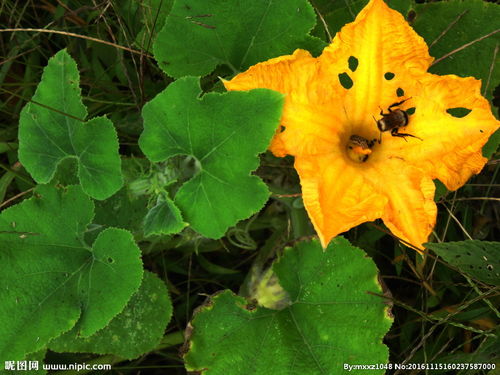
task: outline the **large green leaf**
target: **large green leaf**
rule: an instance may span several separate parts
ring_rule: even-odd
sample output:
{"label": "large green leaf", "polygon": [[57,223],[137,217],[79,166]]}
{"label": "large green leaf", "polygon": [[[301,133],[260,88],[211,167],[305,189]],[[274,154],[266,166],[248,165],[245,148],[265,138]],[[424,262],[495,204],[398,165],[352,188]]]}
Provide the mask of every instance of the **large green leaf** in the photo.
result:
{"label": "large green leaf", "polygon": [[311,5],[305,0],[290,0],[284,1],[262,0],[245,1],[241,0],[227,1],[185,0],[176,0],[162,30],[158,35],[154,45],[154,55],[160,66],[166,73],[174,77],[189,75],[204,75],[210,73],[217,65],[226,64],[235,72],[242,71],[252,65],[270,58],[291,53],[298,47],[308,47],[317,53],[324,46],[323,42],[308,35],[315,24],[315,16]]}
{"label": "large green leaf", "polygon": [[76,158],[78,166],[78,174],[83,190],[95,199],[105,199],[121,188],[123,182],[120,167],[120,158],[118,152],[118,142],[116,132],[111,121],[104,117],[97,117],[85,122],[87,111],[81,100],[78,69],[75,62],[65,50],[61,50],[49,60],[48,66],[44,70],[41,81],[31,101],[22,109],[19,127],[19,160],[38,183],[47,183],[52,179],[60,162],[67,158]]}
{"label": "large green leaf", "polygon": [[493,96],[493,91],[500,82],[500,68],[495,57],[498,58],[497,50],[500,42],[500,36],[499,32],[480,41],[467,46],[467,44],[486,36],[498,29],[500,14],[500,6],[480,0],[453,0],[444,2],[435,2],[415,5],[416,17],[412,27],[426,40],[430,47],[430,54],[436,58],[440,58],[459,48],[466,47],[437,63],[431,67],[430,72],[438,74],[455,74],[463,77],[472,76],[482,80],[482,92],[490,101]]}
{"label": "large green leaf", "polygon": [[[257,307],[229,291],[225,291],[211,298],[210,302],[202,307],[192,320],[193,328],[189,351],[185,357],[187,370],[202,371],[213,374],[344,374],[344,364],[374,364],[386,363],[388,359],[388,349],[381,341],[391,325],[384,299],[368,293],[382,293],[377,280],[377,270],[372,260],[357,248],[351,246],[344,238],[335,238],[324,252],[318,241],[298,243],[293,249],[289,248],[273,268],[283,288],[289,295],[290,305],[280,311]],[[384,374],[384,369],[369,371],[373,374]],[[367,372],[363,370],[352,374]]]}
{"label": "large green leaf", "polygon": [[197,78],[187,77],[173,83],[165,90],[143,107],[144,129],[139,141],[140,147],[151,161],[159,162],[176,155],[191,155],[197,159],[199,171],[179,189],[175,196],[174,202],[180,208],[184,219],[198,232],[209,238],[220,238],[229,226],[233,225],[238,221],[249,217],[263,206],[269,195],[266,185],[258,177],[249,174],[258,167],[258,153],[265,151],[279,122],[283,103],[283,95],[263,88],[246,92],[210,93],[199,98],[201,91]]}
{"label": "large green leaf", "polygon": [[450,264],[456,267],[461,271],[489,284],[500,286],[500,242],[492,242],[473,240],[465,240],[467,241],[439,243],[428,243],[424,245],[435,252]]}
{"label": "large green leaf", "polygon": [[140,285],[143,273],[139,250],[130,233],[122,229],[110,228],[100,232],[91,248],[83,239],[85,229],[93,217],[93,204],[77,185],[59,189],[48,186],[40,186],[36,189],[34,197],[4,211],[0,216],[0,231],[19,233],[1,233],[0,262],[0,273],[2,277],[0,292],[0,363],[4,360],[21,359],[28,353],[41,349],[53,338],[77,325],[79,333],[83,336],[89,336],[106,326],[112,318],[120,312]]}
{"label": "large green leaf", "polygon": [[50,350],[60,352],[86,352],[100,354],[113,354],[130,360],[151,351],[157,346],[161,339],[172,314],[172,305],[165,284],[153,273],[145,272],[141,287],[132,297],[124,310],[111,321],[108,326],[87,338],[80,337],[76,328],[52,341],[49,345]]}

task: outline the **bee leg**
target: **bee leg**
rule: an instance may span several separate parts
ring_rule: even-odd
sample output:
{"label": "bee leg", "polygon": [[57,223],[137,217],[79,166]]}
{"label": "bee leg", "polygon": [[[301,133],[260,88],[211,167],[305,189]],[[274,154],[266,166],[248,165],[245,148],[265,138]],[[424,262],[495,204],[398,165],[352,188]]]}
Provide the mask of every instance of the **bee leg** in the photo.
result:
{"label": "bee leg", "polygon": [[391,130],[391,135],[395,137],[400,137],[404,139],[407,143],[407,141],[405,137],[411,137],[416,138],[422,141],[423,141],[423,139],[417,136],[412,135],[407,133],[399,133],[399,128],[395,128]]}
{"label": "bee leg", "polygon": [[403,136],[404,138],[406,136],[415,138],[420,140],[423,141],[423,139],[417,136],[412,135],[407,133],[398,133],[399,136]]}
{"label": "bee leg", "polygon": [[389,112],[393,112],[391,110],[391,108],[396,107],[402,104],[408,100],[412,98],[411,97],[406,99],[405,99],[399,102],[394,103],[389,106],[388,108]]}
{"label": "bee leg", "polygon": [[389,109],[389,112],[388,113],[384,113],[382,108],[379,106],[380,111],[380,115],[382,116],[386,116],[390,114],[391,113],[393,112]]}
{"label": "bee leg", "polygon": [[391,135],[394,137],[400,137],[402,138],[407,142],[406,138],[405,138],[407,134],[402,133],[398,133],[399,128],[393,128],[391,131]]}

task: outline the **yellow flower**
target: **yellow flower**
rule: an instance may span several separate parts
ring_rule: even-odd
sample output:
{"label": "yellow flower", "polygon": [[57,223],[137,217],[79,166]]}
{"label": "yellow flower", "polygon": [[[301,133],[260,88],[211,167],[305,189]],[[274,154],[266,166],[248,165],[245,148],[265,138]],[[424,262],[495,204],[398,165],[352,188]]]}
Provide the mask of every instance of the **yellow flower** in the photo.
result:
{"label": "yellow flower", "polygon": [[[440,179],[451,191],[459,188],[474,174],[479,173],[486,161],[481,152],[482,147],[499,125],[491,112],[489,104],[480,94],[481,82],[471,77],[463,78],[454,75],[440,76],[426,72],[433,60],[424,41],[405,21],[402,15],[391,9],[381,0],[371,0],[352,23],[345,25],[319,58],[313,58],[307,51],[297,50],[291,55],[278,57],[251,67],[224,84],[228,90],[247,90],[255,88],[269,88],[287,95],[280,126],[269,148],[276,156],[293,155],[301,183],[305,206],[324,247],[336,235],[362,223],[380,218],[395,235],[422,250],[435,224],[437,210],[434,201],[434,179]],[[452,108],[465,108],[472,110],[463,118],[454,117],[446,111]]]}

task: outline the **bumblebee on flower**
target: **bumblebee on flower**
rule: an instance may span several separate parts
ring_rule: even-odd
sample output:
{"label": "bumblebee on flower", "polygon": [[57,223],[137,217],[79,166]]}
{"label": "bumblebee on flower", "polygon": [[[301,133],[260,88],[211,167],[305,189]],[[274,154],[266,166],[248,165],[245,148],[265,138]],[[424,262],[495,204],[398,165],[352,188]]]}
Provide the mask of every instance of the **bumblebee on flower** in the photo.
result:
{"label": "bumblebee on flower", "polygon": [[[276,133],[269,149],[277,156],[293,155],[300,178],[305,206],[324,247],[335,236],[359,224],[380,218],[395,235],[422,250],[435,224],[437,210],[434,201],[434,179],[440,179],[451,191],[459,188],[474,174],[478,173],[487,161],[481,154],[482,147],[500,124],[492,114],[488,101],[480,93],[481,82],[471,77],[463,78],[453,75],[439,76],[426,72],[433,60],[423,39],[407,24],[402,15],[391,9],[381,0],[371,0],[352,23],[345,26],[318,58],[313,58],[307,51],[297,50],[291,55],[283,56],[255,65],[224,84],[228,90],[247,90],[261,87],[275,90],[287,95],[281,122],[285,129]],[[464,118],[453,117],[446,110],[459,107],[471,110]],[[350,84],[346,85],[342,78],[347,78]]]}

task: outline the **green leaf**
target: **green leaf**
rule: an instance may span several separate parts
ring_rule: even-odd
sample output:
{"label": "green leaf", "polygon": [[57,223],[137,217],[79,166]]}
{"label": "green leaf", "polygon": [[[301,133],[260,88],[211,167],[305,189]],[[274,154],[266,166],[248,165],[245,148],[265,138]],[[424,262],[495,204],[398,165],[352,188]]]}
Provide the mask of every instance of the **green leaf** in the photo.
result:
{"label": "green leaf", "polygon": [[197,161],[199,171],[179,189],[175,196],[174,201],[181,211],[185,220],[199,233],[210,238],[220,238],[228,228],[238,221],[249,217],[263,206],[269,195],[267,187],[257,176],[248,175],[258,167],[259,160],[257,154],[264,151],[268,146],[280,119],[283,102],[283,95],[269,90],[261,89],[244,92],[211,93],[199,98],[201,92],[197,78],[187,77],[173,83],[165,90],[143,107],[144,131],[139,140],[140,147],[151,161],[160,162],[176,155],[192,155]]}
{"label": "green leaf", "polygon": [[48,66],[44,70],[41,81],[31,101],[23,109],[20,116],[19,133],[19,159],[37,183],[47,183],[52,179],[60,162],[67,158],[75,158],[78,162],[78,176],[84,192],[96,199],[105,199],[120,189],[123,183],[121,174],[117,135],[111,121],[104,117],[97,117],[85,122],[87,111],[81,100],[78,69],[75,62],[65,50],[61,50],[49,60]]}
{"label": "green leaf", "polygon": [[500,81],[500,66],[494,62],[500,40],[500,32],[468,46],[466,45],[497,30],[500,17],[500,6],[480,0],[449,0],[451,1],[419,4],[415,5],[416,17],[412,27],[426,40],[430,47],[430,54],[436,58],[440,58],[461,47],[465,47],[449,57],[437,62],[431,67],[430,72],[437,74],[455,74],[463,77],[472,76],[482,80],[482,93],[491,101],[493,97],[493,91]]}
{"label": "green leaf", "polygon": [[[288,293],[291,303],[282,310],[272,310],[256,306],[228,290],[216,295],[206,305],[202,306],[191,322],[193,327],[189,351],[185,357],[186,368],[190,371],[201,371],[208,368],[212,374],[341,374],[344,364],[363,364],[386,363],[388,359],[388,350],[381,340],[392,324],[383,299],[368,292],[381,294],[381,288],[377,281],[377,270],[375,264],[362,251],[352,246],[344,238],[335,238],[324,252],[317,240],[298,243],[293,249],[287,248],[284,255],[273,267],[283,289]],[[369,371],[374,374],[384,374],[384,369]]]}
{"label": "green leaf", "polygon": [[33,367],[33,362],[38,364],[38,369],[36,370],[31,370],[26,374],[33,375],[43,375],[47,374],[47,370],[43,369],[43,365],[47,350],[45,349],[44,349],[34,353],[30,353],[26,358],[28,371],[30,368],[30,363]]}
{"label": "green leaf", "polygon": [[[27,375],[43,375],[47,374],[47,370],[43,369],[44,360],[47,351],[45,348],[41,350],[33,353],[28,354],[22,361],[13,361],[9,360],[0,366],[0,375],[10,375],[23,373]],[[7,362],[10,362],[9,366],[13,366],[19,369],[18,371],[6,370],[7,366]],[[23,366],[24,364],[26,369],[22,370],[20,366]]]}
{"label": "green leaf", "polygon": [[83,241],[84,233],[93,216],[93,203],[78,186],[71,186],[65,189],[58,189],[48,186],[38,186],[32,198],[3,211],[0,216],[0,231],[18,232],[0,234],[2,241],[0,252],[0,273],[3,277],[0,292],[0,360],[21,359],[27,354],[43,348],[50,340],[78,324],[79,333],[83,336],[89,336],[106,326],[112,318],[120,312],[140,285],[143,271],[139,250],[129,232],[111,227],[101,232],[91,247]]}
{"label": "green leaf", "polygon": [[[43,375],[47,374],[47,370],[43,369],[44,359],[47,351],[45,348],[37,352],[28,354],[24,359],[19,361],[9,360],[6,361],[0,365],[0,375],[15,375],[23,373],[27,375]],[[22,368],[23,364],[25,367],[24,371]]]}
{"label": "green leaf", "polygon": [[149,51],[151,48],[158,33],[162,28],[173,4],[173,0],[144,0],[140,3],[143,27],[136,38],[136,43],[144,49]]}
{"label": "green leaf", "polygon": [[5,199],[5,197],[7,190],[12,182],[16,176],[16,173],[12,171],[8,170],[0,177],[0,202],[3,202]]}
{"label": "green leaf", "polygon": [[100,354],[113,354],[126,359],[136,358],[155,349],[161,339],[172,314],[172,305],[165,284],[153,273],[145,272],[141,287],[132,297],[124,310],[111,321],[108,326],[87,338],[80,337],[76,328],[52,341],[49,345],[50,349],[57,352],[86,352]]}
{"label": "green leaf", "polygon": [[436,179],[435,178],[434,182],[436,190],[435,191],[434,197],[434,201],[437,202],[441,200],[448,192],[448,190],[444,184],[440,181]]}
{"label": "green leaf", "polygon": [[467,241],[440,243],[426,243],[425,246],[432,250],[450,264],[461,271],[478,279],[486,283],[498,286],[500,285],[500,242],[490,242],[474,240],[465,240]]}
{"label": "green leaf", "polygon": [[497,150],[500,144],[500,129],[497,129],[490,137],[488,141],[483,147],[482,151],[482,155],[487,158],[490,159]]}
{"label": "green leaf", "polygon": [[142,221],[147,212],[146,208],[147,204],[147,198],[143,196],[134,197],[129,194],[126,188],[122,188],[119,192],[115,194],[111,197],[103,201],[96,202],[94,223],[99,225],[104,228],[109,227],[117,227],[129,230],[133,233],[139,232],[142,228]]}
{"label": "green leaf", "polygon": [[144,221],[144,234],[147,236],[155,234],[164,234],[166,235],[180,232],[186,225],[189,225],[182,220],[182,216],[179,210],[172,200],[167,197],[162,197],[161,199],[147,214]]}
{"label": "green leaf", "polygon": [[4,152],[12,151],[18,148],[18,146],[16,143],[12,142],[0,142],[0,153],[6,153]]}
{"label": "green leaf", "polygon": [[324,43],[308,34],[315,24],[315,14],[310,4],[305,0],[271,1],[273,0],[233,1],[176,0],[162,30],[159,33],[154,45],[154,55],[160,67],[173,78],[188,75],[205,75],[213,71],[216,66],[222,64],[229,66],[234,72],[243,71],[250,66],[267,59],[291,53],[302,45],[310,46],[315,50],[321,49]]}
{"label": "green leaf", "polygon": [[139,197],[134,197],[129,194],[126,189],[121,189],[118,193],[107,199],[106,201],[96,202],[96,213],[94,223],[102,225],[105,227],[117,227],[129,230],[134,233],[140,230],[141,226],[141,221],[146,214],[147,199],[143,196]]}
{"label": "green leaf", "polygon": [[128,230],[132,233],[137,240],[143,238],[143,220],[147,213],[148,197],[142,194],[143,192],[132,191],[131,186],[134,180],[143,173],[143,167],[146,168],[151,164],[144,158],[142,159],[126,158],[122,160],[122,172],[125,182],[125,186],[112,196],[104,200],[95,202],[95,215],[91,227],[87,230],[85,238],[86,242],[93,242],[98,234],[103,230],[110,227],[116,227]]}
{"label": "green leaf", "polygon": [[[316,4],[317,9],[327,24],[329,33],[333,37],[346,24],[354,21],[355,17],[359,12],[368,2],[368,0],[355,0],[346,2],[342,1],[337,1],[337,2],[326,0],[321,0],[314,4]],[[318,22],[316,29],[322,30],[324,29],[324,25]]]}

